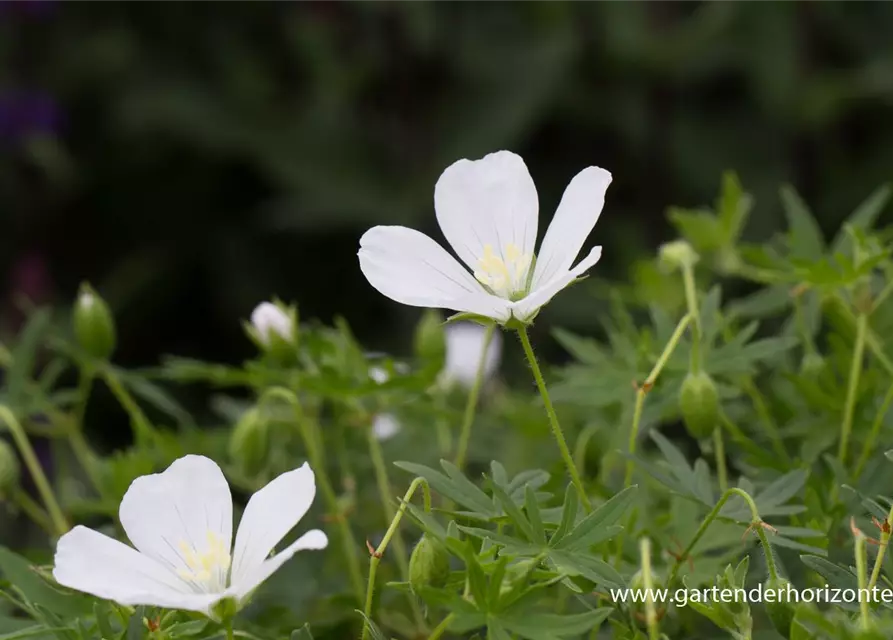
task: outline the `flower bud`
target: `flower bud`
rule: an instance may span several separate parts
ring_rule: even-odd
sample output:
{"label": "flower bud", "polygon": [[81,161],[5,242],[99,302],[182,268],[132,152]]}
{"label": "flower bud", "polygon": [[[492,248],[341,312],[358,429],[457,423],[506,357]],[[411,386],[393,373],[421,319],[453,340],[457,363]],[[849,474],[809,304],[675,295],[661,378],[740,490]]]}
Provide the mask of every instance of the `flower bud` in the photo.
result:
{"label": "flower bud", "polygon": [[698,255],[688,242],[681,240],[676,240],[662,245],[659,250],[659,263],[665,270],[672,271],[686,267],[690,267],[697,263],[699,259]]}
{"label": "flower bud", "polygon": [[86,352],[95,358],[105,360],[111,356],[116,346],[116,330],[113,316],[107,304],[88,284],[84,283],[81,287],[73,312],[73,327],[75,336],[78,343]]}
{"label": "flower bud", "polygon": [[445,359],[446,349],[446,339],[442,315],[436,310],[428,309],[423,314],[415,330],[414,343],[414,348],[416,356],[423,361],[436,363],[439,369]]}
{"label": "flower bud", "polygon": [[18,457],[10,444],[4,440],[0,440],[0,495],[6,494],[10,490],[14,488],[18,485],[20,477],[20,465]]}
{"label": "flower bud", "polygon": [[690,435],[699,440],[709,437],[718,423],[720,408],[718,392],[715,385],[709,375],[702,371],[697,373],[688,373],[681,387],[679,399],[680,408],[684,423]]}
{"label": "flower bud", "polygon": [[411,589],[417,594],[423,587],[443,587],[448,579],[450,571],[449,554],[441,542],[424,534],[412,552],[409,563],[409,581]]}
{"label": "flower bud", "polygon": [[770,579],[766,582],[765,591],[775,591],[773,597],[765,598],[765,605],[766,611],[774,627],[782,637],[786,639],[790,637],[791,627],[795,612],[795,608],[789,600],[787,591],[790,584],[788,580],[779,577],[775,579]]}
{"label": "flower bud", "polygon": [[292,306],[286,306],[278,301],[261,303],[252,311],[250,324],[246,326],[247,333],[261,351],[283,362],[290,362],[294,360],[295,352],[298,341],[297,318],[297,309]]}
{"label": "flower bud", "polygon": [[239,465],[242,471],[250,475],[259,472],[265,464],[269,447],[269,422],[262,416],[259,407],[253,407],[244,413],[235,426],[231,434],[229,444],[229,452],[231,459]]}
{"label": "flower bud", "polygon": [[[633,602],[631,609],[633,616],[642,628],[646,628],[646,612],[645,591],[646,587],[643,574],[640,568],[630,579],[630,589],[634,592],[639,592],[638,599]],[[651,588],[655,590],[663,589],[664,585],[660,577],[652,572],[651,579]],[[655,599],[654,605],[656,610],[659,611],[663,608],[663,604]],[[656,592],[652,590],[652,595]]]}

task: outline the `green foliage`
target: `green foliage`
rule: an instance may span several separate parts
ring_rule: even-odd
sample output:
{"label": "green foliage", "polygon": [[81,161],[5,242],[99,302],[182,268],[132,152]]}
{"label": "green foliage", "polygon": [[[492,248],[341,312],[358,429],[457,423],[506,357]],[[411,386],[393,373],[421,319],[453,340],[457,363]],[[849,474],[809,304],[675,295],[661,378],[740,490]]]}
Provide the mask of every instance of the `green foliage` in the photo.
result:
{"label": "green foliage", "polygon": [[[159,471],[186,453],[202,453],[220,462],[241,511],[249,494],[308,460],[316,473],[318,493],[307,518],[325,530],[330,542],[324,553],[298,554],[252,594],[251,604],[235,616],[235,636],[259,640],[469,638],[540,640],[698,638],[829,640],[884,638],[893,632],[893,602],[834,600],[827,593],[892,588],[888,551],[893,474],[893,353],[887,339],[893,329],[893,264],[888,231],[874,226],[890,194],[882,188],[861,204],[830,243],[793,187],[779,193],[790,229],[762,244],[745,244],[748,221],[761,207],[735,176],[727,174],[713,208],[671,211],[671,221],[700,257],[666,274],[657,255],[650,266],[683,294],[650,299],[615,295],[597,337],[557,328],[553,335],[570,356],[566,363],[546,370],[547,383],[582,478],[584,499],[567,477],[538,398],[497,378],[482,385],[467,464],[454,463],[456,434],[473,394],[440,383],[444,357],[443,324],[431,313],[418,326],[408,358],[368,352],[343,318],[326,325],[304,318],[285,358],[258,351],[240,365],[169,356],[155,369],[132,370],[94,357],[52,309],[32,309],[18,337],[0,350],[4,427],[22,457],[22,476],[47,467],[52,501],[23,482],[2,494],[10,516],[34,521],[27,545],[12,538],[0,551],[0,638],[101,639],[222,638],[227,625],[183,612],[124,606],[72,592],[52,580],[52,549],[60,527],[50,505],[58,500],[64,527],[79,523],[121,538],[118,505],[134,478]],[[115,399],[130,422],[125,445],[113,452],[94,451],[84,429],[93,392],[100,389]],[[782,603],[703,595],[788,585],[826,599]],[[213,388],[210,404],[197,412],[180,404],[178,390],[192,384]],[[692,430],[691,381],[692,371],[711,380],[709,399],[695,402],[703,424]],[[48,439],[60,464],[42,466],[30,443]],[[377,439],[374,424],[387,415],[401,426],[389,439]],[[650,600],[634,596],[653,586]]]}

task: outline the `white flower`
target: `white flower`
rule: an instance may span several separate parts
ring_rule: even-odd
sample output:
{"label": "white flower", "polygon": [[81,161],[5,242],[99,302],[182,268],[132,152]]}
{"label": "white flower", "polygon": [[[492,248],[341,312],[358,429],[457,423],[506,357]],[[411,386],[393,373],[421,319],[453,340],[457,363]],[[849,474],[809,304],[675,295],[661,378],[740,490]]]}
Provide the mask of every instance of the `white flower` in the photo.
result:
{"label": "white flower", "polygon": [[[374,415],[372,423],[372,428],[374,436],[381,441],[387,440],[393,437],[399,433],[402,427],[398,419],[393,414],[387,413]],[[369,377],[378,384],[382,384],[388,381],[390,377],[388,373],[384,368],[378,366],[374,366],[369,369]]]}
{"label": "white flower", "polygon": [[269,346],[274,333],[287,342],[291,342],[294,331],[293,321],[283,309],[271,302],[263,302],[254,309],[251,315],[251,323],[262,343]]}
{"label": "white flower", "polygon": [[377,226],[367,231],[360,240],[359,258],[361,270],[375,289],[396,301],[411,306],[443,308],[485,316],[504,324],[512,319],[528,323],[540,308],[597,262],[602,248],[596,247],[574,267],[570,268],[602,211],[606,191],[612,179],[610,172],[594,166],[582,170],[568,185],[536,256],[534,252],[538,225],[538,199],[536,188],[521,157],[503,150],[476,161],[460,160],[444,170],[435,187],[434,202],[437,219],[445,238],[469,270],[465,268],[429,236],[403,226]]}
{"label": "white flower", "polygon": [[387,440],[393,437],[399,433],[402,426],[395,416],[389,413],[377,414],[373,419],[372,427],[375,438],[381,441]]}
{"label": "white flower", "polygon": [[[446,382],[454,382],[469,388],[474,384],[483,350],[485,341],[486,328],[478,324],[470,322],[461,322],[445,326],[446,353],[445,364],[442,375]],[[485,358],[483,376],[485,381],[493,376],[499,363],[502,345],[500,333],[494,331]]]}
{"label": "white flower", "polygon": [[320,530],[310,530],[273,557],[269,557],[273,549],[307,512],[315,496],[315,477],[308,464],[281,475],[253,495],[245,508],[233,547],[233,507],[229,487],[219,466],[203,456],[189,455],[174,461],[166,471],[137,478],[130,486],[120,505],[119,519],[134,548],[91,529],[78,525],[58,541],[53,574],[58,584],[124,605],[143,605],[197,611],[213,617],[212,607],[227,597],[241,605],[258,586],[298,551],[327,547],[327,536]]}

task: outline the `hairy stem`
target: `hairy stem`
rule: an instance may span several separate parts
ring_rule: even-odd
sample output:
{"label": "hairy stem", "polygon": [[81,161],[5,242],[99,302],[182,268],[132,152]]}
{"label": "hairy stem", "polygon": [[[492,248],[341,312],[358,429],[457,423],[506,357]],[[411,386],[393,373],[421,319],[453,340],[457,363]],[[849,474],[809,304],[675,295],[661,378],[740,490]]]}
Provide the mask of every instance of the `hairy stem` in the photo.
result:
{"label": "hairy stem", "polygon": [[554,436],[557,442],[561,455],[572,481],[587,512],[592,510],[591,502],[586,492],[561,428],[547,389],[527,332],[526,327],[522,326],[518,330],[520,340],[545,406]]}
{"label": "hairy stem", "polygon": [[[424,478],[416,478],[410,485],[400,505],[392,519],[390,525],[378,547],[371,553],[369,574],[367,583],[364,613],[366,620],[371,620],[377,571],[378,566],[384,553],[392,539],[396,540],[399,535],[398,528],[407,507],[416,490],[421,486],[423,490],[424,505],[425,511],[430,512],[431,508],[431,498],[429,486]],[[369,625],[364,623],[362,635],[362,640],[367,640],[369,636]]]}

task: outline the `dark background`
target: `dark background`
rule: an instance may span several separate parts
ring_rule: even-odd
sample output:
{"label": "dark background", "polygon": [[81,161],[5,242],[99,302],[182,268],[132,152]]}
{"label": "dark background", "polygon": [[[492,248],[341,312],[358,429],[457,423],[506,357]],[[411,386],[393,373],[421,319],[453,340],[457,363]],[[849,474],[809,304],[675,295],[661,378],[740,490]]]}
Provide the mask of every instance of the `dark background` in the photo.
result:
{"label": "dark background", "polygon": [[[152,365],[165,353],[236,362],[253,354],[238,321],[271,294],[298,302],[303,318],[345,316],[368,347],[406,354],[419,310],[398,305],[374,292],[357,268],[358,237],[374,224],[407,224],[438,236],[432,204],[434,183],[446,165],[504,148],[523,155],[539,188],[543,231],[567,182],[586,165],[602,165],[614,174],[604,213],[589,241],[606,247],[597,275],[624,280],[634,262],[674,235],[664,216],[668,205],[695,207],[713,202],[724,170],[735,169],[758,202],[744,236],[761,240],[784,226],[776,191],[784,181],[796,185],[829,235],[860,200],[891,175],[893,164],[893,4],[877,2],[424,3],[168,2],[88,3],[2,0],[0,4],[0,266],[8,295],[2,324],[15,330],[14,293],[67,306],[81,280],[89,279],[109,301],[118,316],[122,365]],[[553,322],[584,333],[595,331],[600,300],[583,285],[558,297],[536,326],[542,354],[561,356],[546,334]]]}

